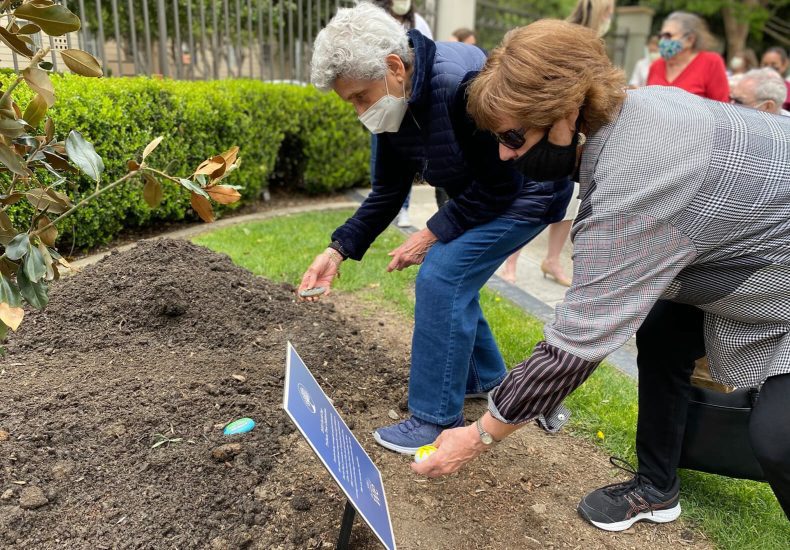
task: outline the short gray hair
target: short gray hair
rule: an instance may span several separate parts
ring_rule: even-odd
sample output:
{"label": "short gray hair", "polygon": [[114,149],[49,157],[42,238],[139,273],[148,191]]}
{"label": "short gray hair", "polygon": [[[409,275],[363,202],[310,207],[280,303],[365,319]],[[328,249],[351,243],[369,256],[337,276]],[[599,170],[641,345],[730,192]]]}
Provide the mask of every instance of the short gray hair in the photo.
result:
{"label": "short gray hair", "polygon": [[398,55],[408,68],[411,64],[411,54],[405,28],[382,9],[368,2],[363,2],[352,8],[340,9],[325,28],[318,35],[315,41],[311,65],[311,80],[316,87],[325,91],[330,89],[338,77],[368,80],[383,79],[387,71],[386,57],[391,54]]}
{"label": "short gray hair", "polygon": [[780,110],[787,97],[788,91],[784,79],[772,68],[766,67],[759,69],[754,69],[749,71],[743,75],[742,80],[746,81],[750,80],[755,83],[754,90],[756,99],[762,101],[773,100]]}

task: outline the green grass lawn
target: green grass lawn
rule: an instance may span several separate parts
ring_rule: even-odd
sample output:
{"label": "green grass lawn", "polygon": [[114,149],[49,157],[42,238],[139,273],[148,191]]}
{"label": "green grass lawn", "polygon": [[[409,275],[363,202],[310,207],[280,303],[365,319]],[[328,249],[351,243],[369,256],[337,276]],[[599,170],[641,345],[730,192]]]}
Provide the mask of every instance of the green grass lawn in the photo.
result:
{"label": "green grass lawn", "polygon": [[[681,473],[683,518],[701,531],[721,549],[790,550],[790,526],[767,484],[745,481],[688,471]],[[196,238],[195,242],[228,255],[239,265],[270,279],[298,284],[311,260],[328,245],[330,233],[350,215],[350,210],[287,216],[223,229]],[[632,379],[605,364],[566,401],[574,413],[569,429],[577,436],[594,441],[607,452],[635,463],[634,439],[637,410],[636,385]],[[342,278],[333,286],[337,290],[354,293],[382,307],[389,307],[408,316],[412,316],[414,307],[413,286],[417,268],[410,268],[402,272],[387,273],[388,253],[404,241],[403,234],[390,228],[376,242],[362,262],[345,262],[342,267]],[[482,294],[482,304],[507,364],[512,366],[523,360],[542,337],[542,324],[505,299],[485,289]],[[613,482],[614,478],[601,480],[601,485]]]}

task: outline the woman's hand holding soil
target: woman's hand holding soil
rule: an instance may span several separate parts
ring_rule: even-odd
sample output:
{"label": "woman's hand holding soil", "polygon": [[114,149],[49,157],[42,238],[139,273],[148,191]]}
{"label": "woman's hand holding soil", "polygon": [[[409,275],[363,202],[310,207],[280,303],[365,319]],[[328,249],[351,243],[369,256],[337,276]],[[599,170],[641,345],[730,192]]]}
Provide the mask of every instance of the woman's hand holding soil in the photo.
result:
{"label": "woman's hand holding soil", "polygon": [[300,301],[317,301],[321,296],[314,296],[304,297],[300,295],[301,292],[312,288],[321,287],[326,289],[323,295],[329,295],[331,292],[331,284],[334,279],[339,273],[339,267],[343,260],[339,253],[333,249],[329,248],[317,256],[305,273],[301,283],[297,290],[297,295]]}
{"label": "woman's hand holding soil", "polygon": [[387,268],[388,273],[394,270],[402,270],[412,265],[420,265],[433,244],[437,241],[436,237],[429,229],[425,228],[411,235],[404,244],[387,254],[393,258]]}

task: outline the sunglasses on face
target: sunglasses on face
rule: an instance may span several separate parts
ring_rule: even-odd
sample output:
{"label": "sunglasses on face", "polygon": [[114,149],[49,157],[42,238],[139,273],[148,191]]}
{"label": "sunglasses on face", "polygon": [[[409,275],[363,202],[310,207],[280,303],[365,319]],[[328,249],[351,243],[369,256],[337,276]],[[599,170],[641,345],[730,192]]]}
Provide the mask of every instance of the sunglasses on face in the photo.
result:
{"label": "sunglasses on face", "polygon": [[526,140],[525,138],[526,128],[521,128],[519,129],[514,129],[508,130],[502,133],[495,133],[496,140],[509,149],[516,150],[520,148],[525,144]]}
{"label": "sunglasses on face", "polygon": [[733,96],[730,96],[730,103],[738,105],[745,105],[745,102],[741,99],[737,97]]}

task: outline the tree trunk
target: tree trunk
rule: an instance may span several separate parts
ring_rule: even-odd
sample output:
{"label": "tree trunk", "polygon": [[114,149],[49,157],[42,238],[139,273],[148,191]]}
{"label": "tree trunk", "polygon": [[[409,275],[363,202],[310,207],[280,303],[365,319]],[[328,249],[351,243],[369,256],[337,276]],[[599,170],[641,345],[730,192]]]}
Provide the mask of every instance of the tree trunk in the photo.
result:
{"label": "tree trunk", "polygon": [[735,8],[731,5],[725,5],[722,9],[722,14],[725,30],[727,57],[728,61],[734,55],[743,51],[746,47],[746,43],[750,29],[750,18],[746,15],[754,9],[767,5],[767,0],[743,0],[740,4],[744,7],[740,9]]}

